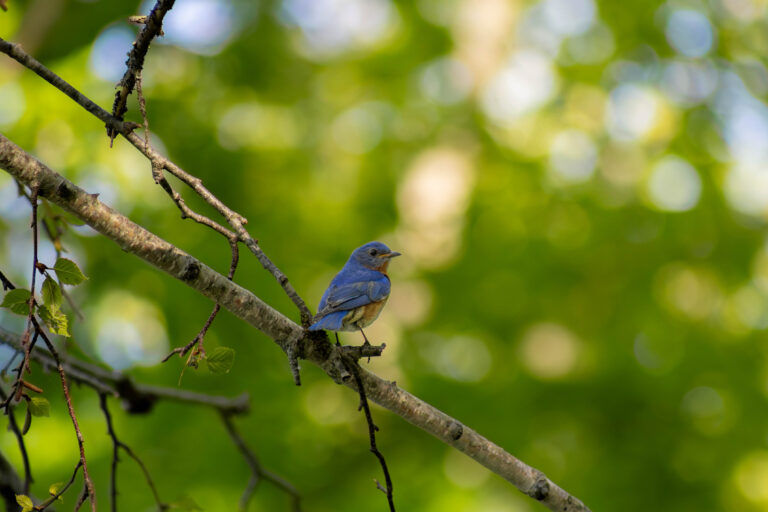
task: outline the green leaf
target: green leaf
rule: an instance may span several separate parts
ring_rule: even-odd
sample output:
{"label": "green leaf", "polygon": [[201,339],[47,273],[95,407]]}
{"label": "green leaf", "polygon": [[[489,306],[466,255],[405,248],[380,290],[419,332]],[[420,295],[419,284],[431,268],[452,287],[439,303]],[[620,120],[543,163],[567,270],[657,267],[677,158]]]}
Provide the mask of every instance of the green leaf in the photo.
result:
{"label": "green leaf", "polygon": [[42,306],[37,309],[40,317],[52,333],[68,337],[70,337],[70,334],[68,324],[68,318],[58,307],[54,309],[47,306]]}
{"label": "green leaf", "polygon": [[168,508],[172,509],[187,512],[191,512],[204,511],[190,496],[185,496],[175,502],[170,504]]}
{"label": "green leaf", "polygon": [[58,258],[53,268],[56,272],[59,279],[63,284],[72,285],[77,285],[83,282],[87,278],[73,261],[65,258]]}
{"label": "green leaf", "polygon": [[217,347],[207,356],[206,361],[210,371],[217,374],[228,373],[234,364],[235,352],[232,348],[226,347]]}
{"label": "green leaf", "polygon": [[57,282],[50,277],[46,277],[42,287],[42,295],[44,303],[52,310],[56,310],[61,306],[62,300],[62,292]]}
{"label": "green leaf", "polygon": [[16,495],[16,501],[18,505],[22,507],[22,512],[29,512],[33,510],[35,505],[29,497],[25,495]]}
{"label": "green leaf", "polygon": [[7,292],[0,307],[5,307],[10,309],[14,313],[22,315],[29,315],[29,308],[28,303],[30,296],[30,291],[26,289],[15,289]]}
{"label": "green leaf", "polygon": [[47,417],[50,415],[50,402],[46,398],[42,397],[31,397],[28,406],[30,411],[33,416],[40,417],[44,416]]}
{"label": "green leaf", "polygon": [[[58,483],[51,484],[49,487],[48,491],[51,496],[55,496],[61,489],[64,485],[63,482],[56,482]],[[57,500],[61,501],[63,497],[59,496]]]}

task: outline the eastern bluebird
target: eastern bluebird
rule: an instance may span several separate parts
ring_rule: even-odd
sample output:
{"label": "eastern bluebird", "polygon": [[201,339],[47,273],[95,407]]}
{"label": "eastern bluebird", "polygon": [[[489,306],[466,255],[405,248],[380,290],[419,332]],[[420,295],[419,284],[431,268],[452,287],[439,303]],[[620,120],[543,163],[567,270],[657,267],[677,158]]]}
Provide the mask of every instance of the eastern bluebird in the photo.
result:
{"label": "eastern bluebird", "polygon": [[321,299],[314,321],[309,330],[353,331],[360,330],[367,345],[368,340],[362,329],[368,326],[378,317],[390,294],[390,280],[387,274],[387,268],[391,258],[399,256],[400,253],[392,251],[382,242],[370,242],[354,250],[344,267],[333,279]]}

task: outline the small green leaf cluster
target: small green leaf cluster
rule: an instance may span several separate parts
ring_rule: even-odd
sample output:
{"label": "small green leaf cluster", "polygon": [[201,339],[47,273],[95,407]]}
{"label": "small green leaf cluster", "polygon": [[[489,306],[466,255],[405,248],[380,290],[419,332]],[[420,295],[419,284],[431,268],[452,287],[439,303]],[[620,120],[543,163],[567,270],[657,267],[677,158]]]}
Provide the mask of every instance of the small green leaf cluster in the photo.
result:
{"label": "small green leaf cluster", "polygon": [[[74,261],[59,257],[53,267],[45,268],[44,272],[46,276],[41,289],[43,304],[33,303],[30,311],[31,290],[16,288],[6,293],[0,306],[7,308],[13,313],[26,316],[32,312],[37,313],[48,328],[52,333],[68,337],[70,336],[68,317],[61,309],[63,295],[62,290],[63,285],[77,286],[87,279]],[[52,270],[56,275],[58,281],[47,271]]]}

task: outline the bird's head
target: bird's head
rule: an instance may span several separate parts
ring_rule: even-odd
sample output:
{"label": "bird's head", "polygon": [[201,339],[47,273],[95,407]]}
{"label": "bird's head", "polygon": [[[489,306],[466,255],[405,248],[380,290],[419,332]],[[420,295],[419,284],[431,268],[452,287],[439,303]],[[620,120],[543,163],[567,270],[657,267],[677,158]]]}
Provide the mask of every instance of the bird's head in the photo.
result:
{"label": "bird's head", "polygon": [[369,269],[385,272],[389,262],[392,258],[400,255],[400,253],[392,251],[384,244],[380,242],[370,242],[354,250],[350,259]]}

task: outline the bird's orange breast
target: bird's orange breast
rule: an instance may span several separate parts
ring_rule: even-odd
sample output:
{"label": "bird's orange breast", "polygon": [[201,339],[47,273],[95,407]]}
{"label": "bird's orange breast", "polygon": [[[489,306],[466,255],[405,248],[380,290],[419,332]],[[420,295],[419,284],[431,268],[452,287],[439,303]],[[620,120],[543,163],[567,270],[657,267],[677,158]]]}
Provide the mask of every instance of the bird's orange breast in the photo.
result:
{"label": "bird's orange breast", "polygon": [[388,297],[383,300],[371,303],[354,309],[349,312],[343,320],[343,325],[347,328],[344,330],[357,330],[368,326],[376,320],[387,301]]}

